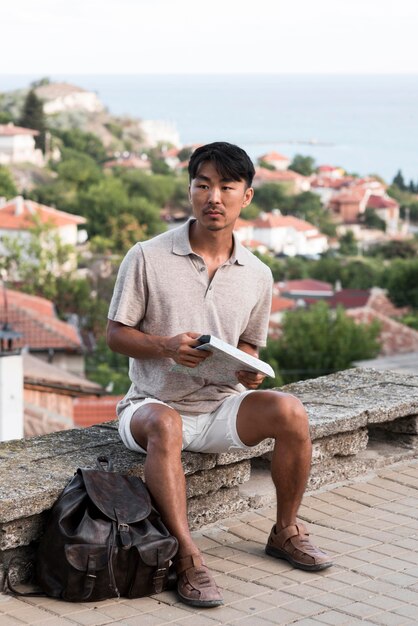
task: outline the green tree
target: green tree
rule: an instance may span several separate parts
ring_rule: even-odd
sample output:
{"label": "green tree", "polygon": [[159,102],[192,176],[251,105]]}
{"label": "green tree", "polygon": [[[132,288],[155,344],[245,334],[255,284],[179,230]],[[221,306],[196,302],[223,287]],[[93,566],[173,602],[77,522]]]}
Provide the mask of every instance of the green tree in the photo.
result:
{"label": "green tree", "polygon": [[386,222],[380,218],[374,209],[369,207],[365,210],[362,221],[368,228],[381,230],[385,232],[386,230]]}
{"label": "green tree", "polygon": [[128,357],[114,352],[109,349],[104,338],[100,337],[97,342],[96,349],[86,357],[86,373],[89,379],[94,381],[109,389],[110,393],[117,395],[126,393],[130,385],[130,381],[128,373],[128,365],[129,367]]}
{"label": "green tree", "polygon": [[19,126],[36,130],[40,133],[35,139],[36,147],[41,149],[43,153],[45,153],[46,147],[46,120],[43,108],[42,100],[39,99],[32,88],[28,93],[24,102],[22,112],[19,121]]}
{"label": "green tree", "polygon": [[[161,208],[168,204],[173,197],[176,191],[176,178],[172,175],[147,174],[143,172],[135,170],[129,170],[118,173],[118,177],[123,183],[130,198],[139,196],[147,199]],[[186,196],[188,187],[187,180],[183,180]]]}
{"label": "green tree", "polygon": [[12,176],[8,168],[4,166],[0,165],[0,196],[3,196],[9,199],[17,195],[18,191],[15,184]]}
{"label": "green tree", "polygon": [[401,241],[394,240],[375,245],[368,251],[368,255],[373,256],[378,256],[384,259],[396,259],[394,258],[411,259],[416,258],[418,253],[418,243],[415,241]]}
{"label": "green tree", "polygon": [[317,227],[323,233],[332,237],[336,235],[336,227],[330,215],[329,211],[325,210],[317,194],[307,191],[296,195],[290,198],[287,207],[283,207],[283,213],[293,215],[310,223]]}
{"label": "green tree", "polygon": [[12,114],[7,111],[0,111],[0,124],[6,124],[10,123],[14,121]]}
{"label": "green tree", "polygon": [[316,167],[314,158],[310,156],[305,156],[298,154],[294,156],[294,157],[288,169],[289,169],[298,173],[305,176],[309,176],[315,172]]}
{"label": "green tree", "polygon": [[280,209],[280,210],[289,205],[289,197],[286,192],[286,187],[283,185],[275,183],[265,183],[265,184],[255,189],[254,198],[255,203],[263,210],[269,212],[275,209]]}
{"label": "green tree", "polygon": [[72,149],[64,149],[62,155],[63,157],[56,167],[57,172],[60,179],[72,183],[78,188],[85,188],[89,185],[98,181],[103,177],[103,173],[93,158],[87,155]]}
{"label": "green tree", "polygon": [[400,169],[398,171],[394,178],[392,182],[392,184],[397,186],[400,190],[404,191],[408,190],[407,189],[403,175]]}
{"label": "green tree", "polygon": [[280,340],[273,341],[266,353],[262,352],[261,357],[275,363],[279,374],[285,383],[319,376],[346,369],[356,361],[377,356],[379,349],[378,337],[380,328],[378,323],[374,322],[370,325],[358,324],[340,308],[335,311],[329,309],[325,302],[318,302],[309,309],[293,311],[286,314],[283,323],[283,334]]}
{"label": "green tree", "polygon": [[55,130],[54,134],[62,140],[64,146],[71,149],[88,156],[100,163],[104,162],[107,158],[107,154],[103,144],[97,135],[93,133],[82,131],[81,129],[73,128],[75,129]]}
{"label": "green tree", "polygon": [[68,244],[64,244],[52,224],[45,224],[41,222],[38,215],[31,216],[32,226],[28,229],[29,237],[2,237],[2,243],[5,253],[0,260],[0,267],[13,275],[17,275],[21,288],[28,293],[36,294],[55,301],[58,292],[57,279],[66,264],[74,260],[75,252],[74,247]]}
{"label": "green tree", "polygon": [[418,259],[395,259],[385,271],[385,282],[384,286],[388,289],[388,294],[391,300],[398,306],[410,306],[418,310]]}
{"label": "green tree", "polygon": [[357,289],[369,289],[374,286],[381,286],[382,284],[383,269],[381,263],[376,259],[353,259],[342,265],[341,270],[341,283],[344,288]]}
{"label": "green tree", "polygon": [[342,272],[343,264],[341,259],[333,257],[324,257],[316,261],[309,263],[308,268],[309,277],[324,281],[335,285],[337,281],[342,281]]}
{"label": "green tree", "polygon": [[357,242],[353,233],[350,229],[345,234],[340,237],[339,242],[340,245],[339,250],[340,254],[347,256],[355,256],[358,252],[358,247]]}

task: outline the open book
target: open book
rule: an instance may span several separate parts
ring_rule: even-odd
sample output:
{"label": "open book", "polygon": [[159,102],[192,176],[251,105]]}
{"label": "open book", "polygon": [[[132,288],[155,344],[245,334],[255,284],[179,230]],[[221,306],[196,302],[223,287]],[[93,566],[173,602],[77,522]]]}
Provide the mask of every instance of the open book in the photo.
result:
{"label": "open book", "polygon": [[207,350],[213,353],[200,364],[194,368],[176,364],[172,368],[173,371],[185,373],[193,377],[201,377],[213,383],[231,384],[236,385],[238,382],[236,375],[237,371],[242,370],[262,373],[267,376],[273,377],[276,375],[270,365],[255,357],[231,345],[212,335],[201,335],[197,340],[201,343],[194,349],[201,350]]}

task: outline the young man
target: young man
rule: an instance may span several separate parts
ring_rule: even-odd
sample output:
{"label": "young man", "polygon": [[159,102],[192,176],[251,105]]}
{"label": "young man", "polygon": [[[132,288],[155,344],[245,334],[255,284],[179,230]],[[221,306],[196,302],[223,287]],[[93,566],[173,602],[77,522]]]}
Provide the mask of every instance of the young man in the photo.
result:
{"label": "young man", "polygon": [[194,218],[185,225],[132,247],[121,264],[109,313],[107,340],[111,349],[129,356],[132,386],[118,408],[120,437],[129,449],[147,453],[144,476],[164,522],[179,544],[176,560],[179,598],[185,603],[201,607],[222,605],[222,597],[190,534],[187,518],[185,480],[181,460],[181,450],[217,452],[254,446],[266,438],[275,438],[271,471],[277,494],[277,520],[266,545],[267,554],[289,561],[294,567],[316,571],[331,566],[330,558],[311,544],[305,527],[295,520],[310,470],[311,448],[307,415],[301,403],[291,395],[271,390],[256,391],[263,379],[263,375],[243,371],[237,372],[237,385],[223,385],[171,370],[175,363],[193,368],[211,354],[194,349],[201,334],[212,334],[256,357],[259,347],[265,345],[271,304],[272,277],[269,268],[237,242],[232,229],[242,209],[252,201],[254,168],[248,156],[242,149],[227,143],[217,142],[198,148],[192,155],[189,165],[190,186],[189,193]]}

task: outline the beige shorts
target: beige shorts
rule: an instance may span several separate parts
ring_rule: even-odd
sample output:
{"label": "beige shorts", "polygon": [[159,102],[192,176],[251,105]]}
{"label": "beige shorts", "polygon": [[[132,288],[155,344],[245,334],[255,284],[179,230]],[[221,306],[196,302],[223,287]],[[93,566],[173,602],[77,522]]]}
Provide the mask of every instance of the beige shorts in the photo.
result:
{"label": "beige shorts", "polygon": [[[218,453],[238,449],[250,449],[239,438],[236,427],[236,419],[240,405],[244,397],[254,390],[248,390],[240,394],[228,397],[214,412],[198,415],[181,415],[183,423],[183,443],[182,448],[187,451],[213,453]],[[152,398],[147,398],[135,403],[131,402],[124,410],[119,417],[119,434],[124,444],[128,449],[143,453],[147,453],[135,440],[132,434],[130,426],[131,420],[138,408],[147,404],[154,403],[170,406],[166,403]]]}

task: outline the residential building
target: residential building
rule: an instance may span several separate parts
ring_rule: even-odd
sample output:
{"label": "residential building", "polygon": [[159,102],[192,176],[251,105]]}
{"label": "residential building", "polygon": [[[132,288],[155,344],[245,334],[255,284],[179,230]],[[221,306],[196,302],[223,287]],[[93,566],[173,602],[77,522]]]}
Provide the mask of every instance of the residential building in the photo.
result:
{"label": "residential building", "polygon": [[16,126],[11,123],[7,124],[0,124],[0,164],[7,165],[21,163],[30,163],[39,167],[44,167],[44,158],[41,150],[35,147],[35,139],[40,133],[36,130]]}
{"label": "residential building", "polygon": [[171,145],[175,147],[181,147],[180,136],[178,131],[174,124],[171,122],[163,120],[143,120],[138,123],[143,136],[145,145],[151,147],[157,146],[159,144]]}
{"label": "residential building", "polygon": [[45,298],[24,293],[4,288],[0,295],[0,326],[7,322],[15,331],[21,335],[15,342],[16,349],[22,349],[43,360],[77,376],[84,377],[84,346],[77,328],[71,324],[59,319],[55,311],[54,304]]}
{"label": "residential building", "polygon": [[85,428],[93,425],[115,420],[116,418],[116,406],[123,396],[122,395],[114,396],[110,395],[96,396],[91,395],[89,396],[79,396],[74,399],[73,408],[74,422],[75,426]]}
{"label": "residential building", "polygon": [[320,255],[328,249],[328,241],[326,236],[321,233],[314,225],[293,216],[284,216],[279,211],[275,210],[270,213],[262,213],[259,218],[253,221],[253,238],[267,246],[267,248],[276,254],[283,254],[287,256],[293,256],[297,255],[312,256]]}
{"label": "residential building", "polygon": [[278,171],[283,171],[287,170],[291,162],[289,158],[274,151],[273,151],[259,157],[258,160],[259,163],[265,163],[273,167]]}
{"label": "residential building", "polygon": [[104,110],[104,106],[99,99],[96,93],[84,89],[64,82],[56,82],[40,86],[35,89],[36,95],[44,101],[44,112],[47,114],[53,114],[71,111],[80,110],[90,113],[98,113]]}
{"label": "residential building", "polygon": [[[61,430],[67,430],[81,425],[77,420],[77,402],[82,400],[86,396],[90,399],[94,397],[99,399],[105,392],[101,386],[93,382],[65,371],[60,368],[47,363],[31,354],[25,353],[23,357],[24,389],[24,436],[27,438]],[[112,419],[116,418],[114,411]]]}
{"label": "residential building", "polygon": [[274,288],[274,293],[297,302],[299,306],[305,306],[320,300],[325,300],[329,302],[334,293],[333,285],[327,282],[309,278],[305,279],[291,280],[275,283]]}
{"label": "residential building", "polygon": [[[78,227],[87,223],[84,217],[68,213],[25,199],[21,195],[10,200],[0,199],[0,254],[5,254],[6,250],[2,247],[1,240],[4,236],[25,242],[29,240],[31,231],[37,221],[43,225],[50,225],[53,231],[57,233],[62,243],[74,246],[85,241],[87,236],[86,232]],[[76,265],[76,254],[70,256],[67,263],[63,269],[72,270]]]}
{"label": "residential building", "polygon": [[262,167],[257,167],[253,185],[256,188],[266,183],[273,183],[286,185],[287,188],[290,192],[295,194],[310,190],[311,185],[310,178],[289,170],[282,171],[272,170]]}

